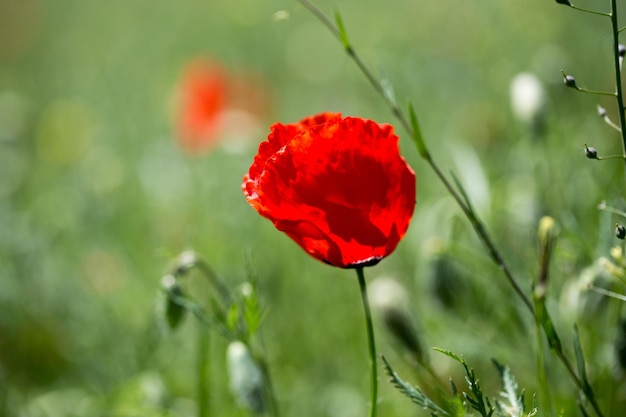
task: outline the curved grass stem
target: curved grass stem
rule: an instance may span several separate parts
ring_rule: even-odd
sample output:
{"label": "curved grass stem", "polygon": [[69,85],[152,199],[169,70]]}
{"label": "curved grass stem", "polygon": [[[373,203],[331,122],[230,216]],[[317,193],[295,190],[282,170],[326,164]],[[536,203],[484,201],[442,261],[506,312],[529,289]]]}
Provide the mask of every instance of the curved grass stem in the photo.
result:
{"label": "curved grass stem", "polygon": [[363,268],[360,267],[356,269],[360,288],[360,292],[365,314],[367,335],[368,339],[368,347],[370,366],[370,410],[369,417],[376,417],[378,384],[377,367],[377,357],[374,333],[370,308]]}

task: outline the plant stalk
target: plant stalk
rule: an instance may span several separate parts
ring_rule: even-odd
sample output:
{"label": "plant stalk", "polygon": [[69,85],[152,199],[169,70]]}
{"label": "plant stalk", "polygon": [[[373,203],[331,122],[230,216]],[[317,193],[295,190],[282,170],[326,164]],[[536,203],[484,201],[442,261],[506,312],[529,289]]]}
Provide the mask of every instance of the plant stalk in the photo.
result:
{"label": "plant stalk", "polygon": [[209,332],[205,325],[199,321],[197,325],[198,330],[197,343],[196,385],[197,393],[197,413],[198,417],[210,417],[209,406],[209,388],[208,384],[209,366],[209,349],[210,345]]}
{"label": "plant stalk", "polygon": [[366,323],[366,327],[368,342],[369,359],[370,363],[370,410],[369,417],[376,417],[378,384],[377,367],[377,357],[372,319],[363,268],[359,266],[356,270],[359,283],[362,302],[364,308]]}
{"label": "plant stalk", "polygon": [[[615,73],[617,103],[619,116],[619,124],[622,142],[622,153],[625,159],[626,157],[626,132],[625,128],[626,124],[626,119],[624,111],[624,99],[622,85],[621,68],[619,50],[619,34],[620,30],[618,26],[617,5],[617,0],[611,0],[611,11],[610,15],[612,27],[613,39],[613,49]],[[626,168],[626,158],[625,160],[625,170]]]}

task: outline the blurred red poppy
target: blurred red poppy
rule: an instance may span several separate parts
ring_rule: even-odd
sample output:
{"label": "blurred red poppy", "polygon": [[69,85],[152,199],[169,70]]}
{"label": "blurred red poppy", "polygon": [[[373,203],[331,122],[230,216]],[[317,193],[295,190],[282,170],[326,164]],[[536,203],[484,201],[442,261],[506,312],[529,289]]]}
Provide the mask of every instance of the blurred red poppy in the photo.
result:
{"label": "blurred red poppy", "polygon": [[197,60],[187,67],[183,74],[180,89],[180,103],[177,135],[181,147],[186,151],[192,153],[199,153],[212,147],[219,138],[224,124],[223,118],[227,100],[228,90],[228,79],[224,70],[217,64],[204,60]]}
{"label": "blurred red poppy", "polygon": [[341,268],[348,268],[374,265],[393,251],[406,232],[414,210],[416,191],[415,174],[399,153],[398,140],[391,125],[380,125],[370,120],[351,117],[342,118],[340,114],[325,113],[306,118],[295,124],[273,124],[267,141],[260,144],[258,153],[243,180],[242,189],[250,205],[262,215],[272,221],[276,228],[284,232],[314,258]]}
{"label": "blurred red poppy", "polygon": [[225,148],[235,152],[243,148],[247,139],[255,136],[258,130],[261,118],[267,117],[271,107],[269,90],[265,81],[261,75],[248,68],[243,71],[229,71],[217,61],[199,57],[188,64],[182,74],[177,91],[177,129],[176,134],[180,147],[189,154],[200,155],[210,150],[220,142],[226,138]]}

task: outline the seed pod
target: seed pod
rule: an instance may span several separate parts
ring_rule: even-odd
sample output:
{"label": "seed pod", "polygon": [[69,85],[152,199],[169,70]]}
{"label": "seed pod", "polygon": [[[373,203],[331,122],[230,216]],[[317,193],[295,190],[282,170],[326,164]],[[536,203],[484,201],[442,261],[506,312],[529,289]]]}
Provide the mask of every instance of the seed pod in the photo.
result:
{"label": "seed pod", "polygon": [[590,159],[598,159],[597,151],[596,149],[592,147],[587,147],[585,144],[585,156]]}
{"label": "seed pod", "polygon": [[564,78],[564,84],[568,87],[576,89],[578,88],[574,77],[570,75],[566,75]]}

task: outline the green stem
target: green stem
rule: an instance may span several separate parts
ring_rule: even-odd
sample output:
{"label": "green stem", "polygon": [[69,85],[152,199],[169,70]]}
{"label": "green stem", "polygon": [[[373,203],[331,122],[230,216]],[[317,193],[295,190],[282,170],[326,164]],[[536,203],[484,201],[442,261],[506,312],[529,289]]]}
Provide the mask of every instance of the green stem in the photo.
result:
{"label": "green stem", "polygon": [[576,90],[580,92],[590,94],[597,95],[601,95],[613,97],[616,97],[616,93],[614,92],[595,90],[588,89],[584,87],[575,87]]}
{"label": "green stem", "polygon": [[626,212],[617,209],[606,205],[606,202],[603,201],[601,204],[599,204],[597,208],[600,210],[615,214],[626,218]]}
{"label": "green stem", "polygon": [[209,389],[208,385],[209,363],[209,345],[210,347],[209,333],[208,329],[200,322],[198,324],[197,347],[196,381],[197,395],[197,403],[198,417],[207,417],[210,415],[209,410]]}
{"label": "green stem", "polygon": [[545,414],[549,416],[554,416],[554,411],[552,405],[550,393],[548,386],[547,375],[546,375],[544,351],[544,335],[543,335],[541,323],[536,318],[535,323],[537,342],[537,370],[538,372],[537,376],[540,389],[540,400],[541,408],[545,410]]}
{"label": "green stem", "polygon": [[[625,158],[626,158],[626,130],[624,127],[626,126],[626,120],[624,110],[624,100],[621,77],[621,71],[619,51],[619,32],[617,10],[617,0],[611,0],[611,11],[610,15],[611,19],[613,36],[613,48],[615,72],[616,90],[619,118],[619,123],[622,140],[622,151]],[[626,165],[626,159],[625,160],[625,167]]]}
{"label": "green stem", "polygon": [[265,395],[267,399],[270,411],[269,414],[274,417],[280,417],[277,399],[275,393],[272,381],[270,377],[269,368],[266,361],[262,357],[258,359],[258,360],[264,375],[266,383],[265,386]]}
{"label": "green stem", "polygon": [[593,285],[588,285],[588,289],[602,295],[616,299],[622,301],[626,301],[626,296],[622,294],[618,293],[599,287],[597,287]]}
{"label": "green stem", "polygon": [[356,268],[360,289],[361,297],[365,313],[366,325],[368,340],[368,344],[370,367],[370,417],[376,417],[378,383],[377,370],[377,357],[372,319],[363,268],[361,267]]}
{"label": "green stem", "polygon": [[605,12],[601,12],[576,6],[572,4],[570,7],[578,11],[579,11],[596,15],[608,17],[610,16],[610,14]]}

